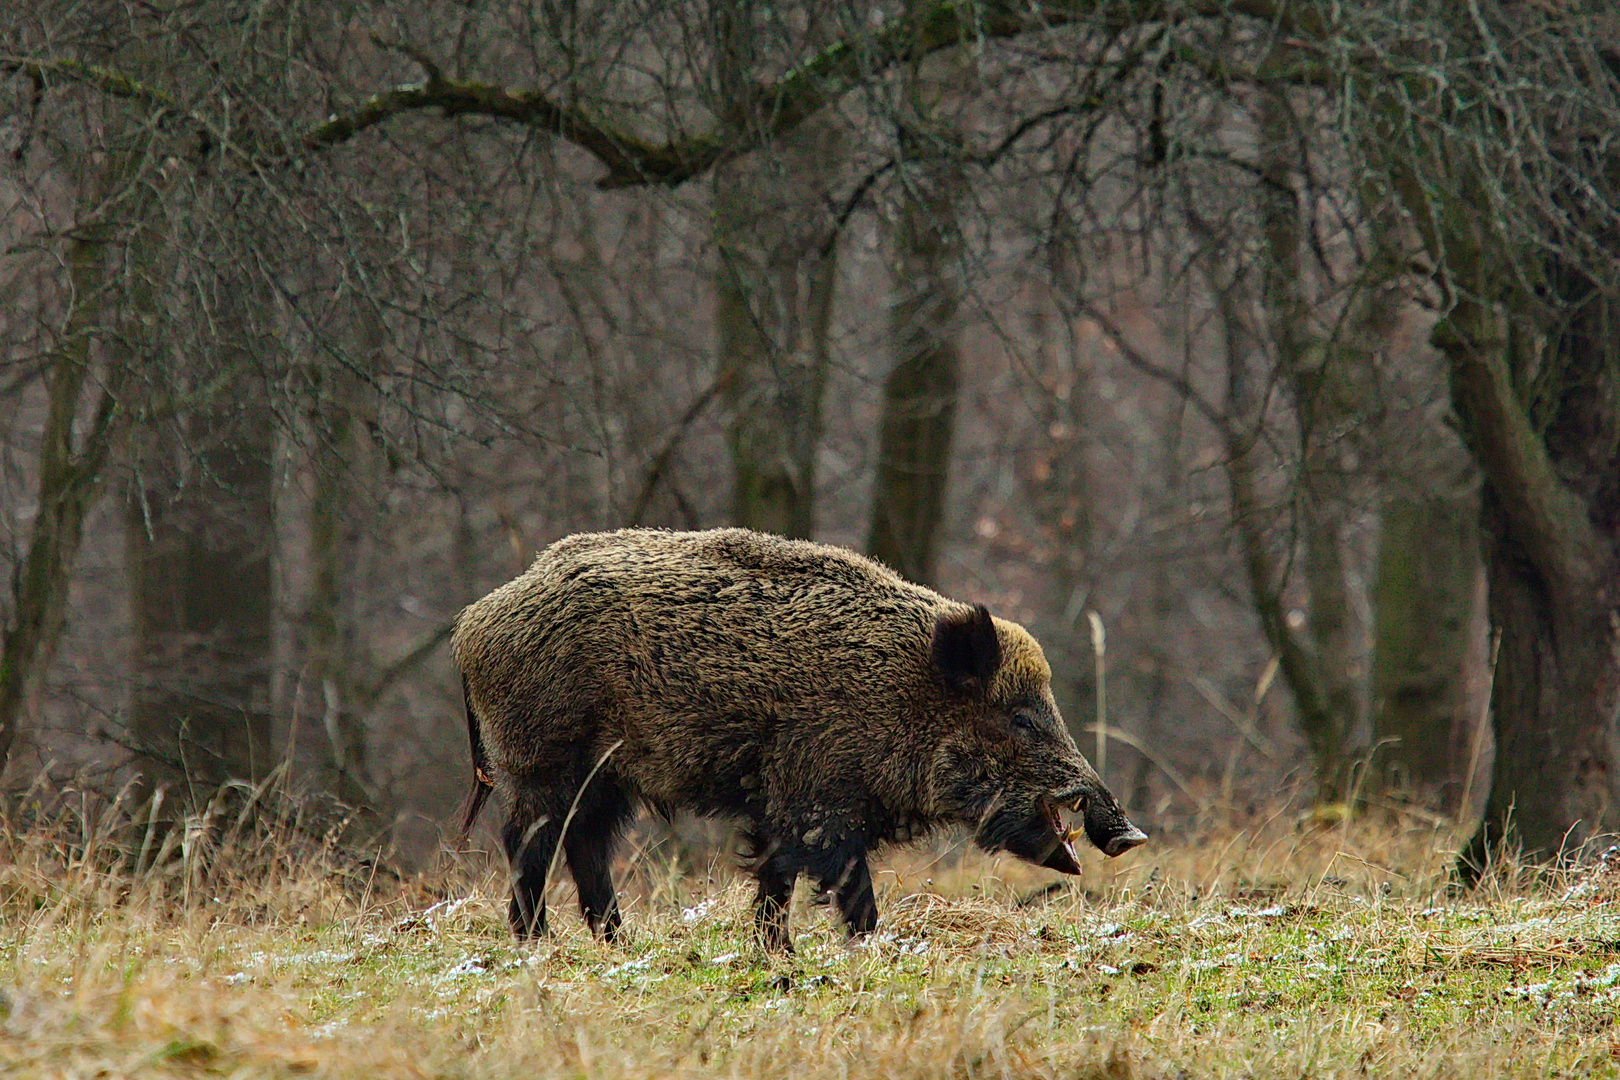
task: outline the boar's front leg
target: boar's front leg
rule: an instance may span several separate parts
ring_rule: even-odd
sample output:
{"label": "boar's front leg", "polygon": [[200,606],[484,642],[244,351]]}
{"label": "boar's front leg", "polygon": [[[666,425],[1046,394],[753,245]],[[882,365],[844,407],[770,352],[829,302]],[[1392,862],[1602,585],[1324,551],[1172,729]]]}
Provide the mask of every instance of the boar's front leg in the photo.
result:
{"label": "boar's front leg", "polygon": [[834,901],[844,921],[847,934],[852,938],[870,933],[876,928],[877,916],[874,891],[865,850],[846,851],[834,855],[832,864],[825,872],[818,875],[820,889]]}

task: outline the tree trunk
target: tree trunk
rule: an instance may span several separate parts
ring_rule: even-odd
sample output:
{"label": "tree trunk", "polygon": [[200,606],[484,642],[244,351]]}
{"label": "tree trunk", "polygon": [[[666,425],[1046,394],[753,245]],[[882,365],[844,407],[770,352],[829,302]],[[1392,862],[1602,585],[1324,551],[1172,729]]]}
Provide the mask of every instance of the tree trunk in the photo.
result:
{"label": "tree trunk", "polygon": [[822,247],[819,235],[793,235],[783,215],[760,214],[765,179],[747,174],[754,162],[747,160],[715,170],[715,236],[720,259],[716,283],[716,333],[728,443],[734,467],[733,523],[795,538],[810,538],[814,528],[814,471],[827,366],[826,337],[836,265],[835,246]]}
{"label": "tree trunk", "polygon": [[376,451],[364,421],[372,412],[370,374],[377,372],[385,333],[378,315],[360,300],[361,309],[353,315],[352,354],[341,362],[314,363],[310,369],[311,417],[310,588],[301,622],[303,659],[299,671],[299,700],[294,702],[293,745],[288,749],[310,787],[336,796],[343,804],[383,811],[382,796],[371,773],[364,712],[368,704],[361,674],[367,667],[361,654],[355,599],[359,591],[370,480],[376,472]]}
{"label": "tree trunk", "polygon": [[1277,657],[1279,669],[1293,699],[1300,727],[1314,762],[1315,800],[1320,803],[1341,802],[1348,794],[1352,778],[1338,719],[1334,714],[1317,656],[1306,637],[1291,627],[1283,574],[1274,556],[1266,533],[1271,513],[1265,509],[1256,486],[1255,440],[1229,437],[1225,464],[1234,521],[1251,599],[1264,638]]}
{"label": "tree trunk", "polygon": [[[38,494],[31,538],[12,582],[12,619],[0,629],[0,770],[9,760],[27,703],[49,667],[65,625],[73,565],[82,546],[84,521],[104,489],[106,463],[124,434],[131,410],[123,399],[135,361],[130,335],[142,333],[137,315],[149,310],[153,240],[146,226],[156,198],[154,179],[139,172],[145,159],[140,149],[122,148],[98,170],[92,163],[85,168],[88,190],[81,203],[92,217],[74,230],[66,258],[71,306],[46,373],[47,412],[40,438]],[[92,344],[98,329],[115,328],[117,332],[103,334],[99,361]],[[122,216],[109,215],[104,206],[117,200],[125,208]],[[116,282],[126,282],[127,294],[115,290]]]}
{"label": "tree trunk", "polygon": [[1285,91],[1267,92],[1261,110],[1263,180],[1258,197],[1266,254],[1262,266],[1262,295],[1280,371],[1292,392],[1299,432],[1299,459],[1296,504],[1299,516],[1298,543],[1307,609],[1306,641],[1286,641],[1293,629],[1274,617],[1282,671],[1300,707],[1300,721],[1317,762],[1317,802],[1338,803],[1350,799],[1371,741],[1366,698],[1369,629],[1360,617],[1348,540],[1355,503],[1350,481],[1357,449],[1346,433],[1356,430],[1377,393],[1369,340],[1386,321],[1378,293],[1361,301],[1337,334],[1317,328],[1307,291],[1306,234],[1294,181],[1305,157],[1297,120]]}
{"label": "tree trunk", "polygon": [[1333,695],[1313,637],[1293,624],[1287,592],[1293,555],[1304,538],[1286,529],[1278,539],[1277,511],[1259,487],[1264,462],[1262,382],[1251,369],[1253,356],[1260,351],[1245,317],[1247,303],[1235,273],[1228,282],[1212,274],[1213,291],[1226,338],[1227,368],[1226,415],[1222,429],[1226,453],[1224,464],[1240,557],[1261,634],[1276,656],[1281,677],[1294,702],[1296,718],[1313,760],[1316,803],[1339,803],[1349,795],[1353,780],[1344,714],[1335,711]]}
{"label": "tree trunk", "polygon": [[[828,335],[836,262],[835,224],[826,209],[842,151],[842,134],[832,118],[806,122],[773,144],[771,153],[752,153],[713,170],[714,236],[718,258],[715,313],[718,372],[734,474],[733,523],[796,538],[810,538],[814,528],[815,463],[821,435],[823,397],[829,360]],[[750,98],[757,46],[752,5],[727,3],[720,8],[717,77],[723,112]],[[765,118],[745,116],[744,123],[757,124]]]}
{"label": "tree trunk", "polygon": [[[954,119],[940,116],[940,99],[960,88],[966,57],[950,58],[944,75],[924,75],[917,62],[906,75],[898,165],[899,204],[889,233],[892,299],[888,322],[893,363],[884,385],[867,552],[910,580],[938,585],[939,535],[944,514],[961,365],[956,320],[962,297],[959,207],[964,187],[962,134]],[[908,17],[920,20],[927,16],[922,4],[908,3]]]}
{"label": "tree trunk", "polygon": [[54,353],[46,376],[47,412],[40,440],[38,496],[30,543],[12,582],[12,617],[0,631],[0,770],[7,763],[21,724],[23,709],[50,663],[63,629],[73,565],[81,546],[85,519],[103,489],[105,463],[124,423],[118,389],[125,371],[116,363],[108,369],[83,436],[75,442],[74,429],[81,418],[87,386],[94,368],[90,345],[91,326],[103,311],[101,303],[109,240],[104,226],[90,230],[71,244],[69,266],[74,301],[62,343]]}
{"label": "tree trunk", "polygon": [[[938,245],[914,238],[901,240],[898,262],[924,277],[931,268],[940,287],[929,291],[913,287],[917,278],[900,286],[890,326],[896,361],[884,383],[877,459],[867,552],[910,580],[929,585],[938,584],[939,534],[944,508],[959,381],[960,354],[947,326],[956,306],[955,285],[944,282],[940,264],[934,261]],[[901,213],[923,231],[950,226],[923,224],[927,210],[909,205]]]}
{"label": "tree trunk", "polygon": [[1383,510],[1374,600],[1375,619],[1372,685],[1374,732],[1383,779],[1388,785],[1446,808],[1454,804],[1470,761],[1476,727],[1481,718],[1476,688],[1482,685],[1485,665],[1484,620],[1480,603],[1483,568],[1479,542],[1479,498],[1472,488],[1462,492],[1400,496],[1390,499]]}
{"label": "tree trunk", "polygon": [[[1620,440],[1615,381],[1617,304],[1596,292],[1565,298],[1574,314],[1566,329],[1546,342],[1515,339],[1501,310],[1461,297],[1433,335],[1450,366],[1453,406],[1485,479],[1483,516],[1491,617],[1500,635],[1492,697],[1496,751],[1492,785],[1483,820],[1459,862],[1461,877],[1475,881],[1503,845],[1534,859],[1557,858],[1620,826],[1620,544],[1620,464],[1612,449]],[[1535,385],[1546,424],[1538,430],[1522,397],[1532,371],[1551,374]]]}
{"label": "tree trunk", "polygon": [[224,779],[263,777],[274,766],[269,699],[272,658],[272,554],[273,550],[272,421],[266,386],[255,369],[256,351],[247,338],[248,317],[238,282],[221,283],[215,325],[235,339],[218,341],[219,370],[175,370],[196,401],[175,420],[150,430],[147,451],[138,462],[138,487],[130,502],[127,532],[136,671],[131,708],[131,731],[149,781],[205,798]]}
{"label": "tree trunk", "polygon": [[1540,571],[1521,560],[1505,530],[1494,493],[1484,519],[1492,537],[1489,571],[1491,618],[1501,631],[1492,702],[1496,747],[1491,788],[1483,820],[1463,857],[1470,868],[1485,868],[1499,842],[1520,848],[1526,857],[1543,858],[1572,854],[1595,835],[1613,831],[1617,823],[1616,777],[1620,762],[1615,726],[1620,706],[1620,634],[1616,634],[1615,575],[1584,604],[1550,603],[1547,583]]}

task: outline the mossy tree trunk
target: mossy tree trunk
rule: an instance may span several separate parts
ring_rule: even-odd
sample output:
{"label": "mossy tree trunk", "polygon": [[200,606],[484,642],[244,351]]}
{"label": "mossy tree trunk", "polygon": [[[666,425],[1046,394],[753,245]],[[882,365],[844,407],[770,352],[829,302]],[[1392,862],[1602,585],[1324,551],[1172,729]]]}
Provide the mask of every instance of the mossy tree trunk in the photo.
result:
{"label": "mossy tree trunk", "polygon": [[1532,4],[1471,4],[1468,18],[1430,22],[1417,54],[1389,51],[1383,78],[1359,78],[1354,149],[1400,207],[1423,252],[1408,265],[1428,269],[1428,297],[1441,313],[1429,338],[1445,360],[1457,428],[1482,475],[1481,535],[1495,647],[1490,709],[1496,751],[1484,817],[1456,867],[1463,880],[1478,879],[1502,845],[1540,861],[1573,852],[1620,825],[1620,458],[1620,302],[1615,301],[1620,177],[1608,139],[1616,124],[1615,69],[1606,9],[1601,4],[1545,10]]}
{"label": "mossy tree trunk", "polygon": [[[826,335],[837,263],[834,246],[823,252],[786,235],[770,236],[783,230],[784,222],[758,213],[759,200],[749,196],[759,178],[746,176],[749,160],[715,171],[715,231],[720,264],[716,277],[716,330],[722,392],[734,479],[732,519],[735,524],[791,537],[810,538],[814,528],[815,459],[820,440],[822,403],[827,367]],[[797,265],[784,265],[765,245],[800,251],[805,259]]]}
{"label": "mossy tree trunk", "polygon": [[1544,340],[1514,333],[1503,309],[1461,296],[1433,336],[1450,365],[1453,405],[1485,480],[1483,521],[1491,618],[1500,636],[1493,683],[1492,712],[1496,749],[1490,794],[1481,824],[1460,860],[1464,878],[1475,878],[1504,843],[1534,858],[1556,857],[1620,826],[1620,456],[1620,409],[1615,371],[1620,370],[1620,303],[1577,280],[1563,283],[1571,314],[1561,331]]}
{"label": "mossy tree trunk", "polygon": [[929,585],[938,583],[939,534],[944,511],[961,364],[954,326],[961,291],[957,273],[954,165],[937,161],[919,164],[910,180],[893,233],[894,297],[889,323],[894,362],[884,382],[878,448],[867,551],[908,579]]}

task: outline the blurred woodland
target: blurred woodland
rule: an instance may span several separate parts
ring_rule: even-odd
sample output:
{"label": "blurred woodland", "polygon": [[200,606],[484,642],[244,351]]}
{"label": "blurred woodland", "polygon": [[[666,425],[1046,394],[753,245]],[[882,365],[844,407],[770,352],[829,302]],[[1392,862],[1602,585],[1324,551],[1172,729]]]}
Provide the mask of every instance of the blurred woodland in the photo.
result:
{"label": "blurred woodland", "polygon": [[0,19],[0,744],[14,793],[201,798],[226,779],[271,777],[365,810],[367,827],[407,863],[430,854],[470,775],[459,686],[445,647],[451,617],[565,533],[633,524],[687,528],[739,524],[861,548],[921,581],[1024,622],[1044,641],[1075,736],[1138,818],[1159,827],[1296,800],[1330,809],[1395,795],[1480,822],[1465,873],[1501,839],[1544,857],[1620,827],[1620,23],[1607,0],[889,2],[700,0],[427,0],[421,3],[39,0]]}

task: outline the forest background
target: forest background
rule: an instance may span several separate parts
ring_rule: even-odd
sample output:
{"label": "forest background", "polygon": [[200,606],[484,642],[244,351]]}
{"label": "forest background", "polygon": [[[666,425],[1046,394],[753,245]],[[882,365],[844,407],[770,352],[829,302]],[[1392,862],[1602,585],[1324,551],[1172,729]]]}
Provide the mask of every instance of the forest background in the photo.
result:
{"label": "forest background", "polygon": [[1620,336],[1615,332],[1620,22],[1597,0],[1382,2],[745,3],[737,0],[493,3],[41,3],[0,23],[0,527],[0,747],[10,788],[40,806],[62,797],[205,799],[225,779],[275,777],[363,812],[352,826],[408,864],[429,856],[470,776],[458,684],[444,644],[457,609],[518,572],[550,539],[588,528],[741,524],[868,550],[913,578],[1027,624],[1046,645],[1064,713],[1112,787],[1150,827],[1296,801],[1332,812],[1390,794],[1481,823],[1461,863],[1472,874],[1499,840],[1548,857],[1620,825]]}

